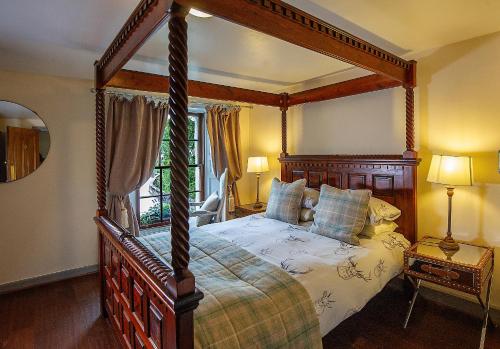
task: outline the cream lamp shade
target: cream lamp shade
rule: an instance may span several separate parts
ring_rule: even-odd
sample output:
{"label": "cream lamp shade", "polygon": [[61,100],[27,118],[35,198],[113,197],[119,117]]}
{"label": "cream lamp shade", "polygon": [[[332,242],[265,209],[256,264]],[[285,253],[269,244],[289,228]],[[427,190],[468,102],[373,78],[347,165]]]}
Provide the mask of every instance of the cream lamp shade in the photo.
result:
{"label": "cream lamp shade", "polygon": [[267,157],[249,157],[248,160],[247,172],[250,173],[261,173],[269,171],[268,161]]}
{"label": "cream lamp shade", "polygon": [[427,179],[428,182],[437,183],[447,186],[468,186],[472,185],[472,179],[471,158],[467,156],[457,156],[433,155]]}

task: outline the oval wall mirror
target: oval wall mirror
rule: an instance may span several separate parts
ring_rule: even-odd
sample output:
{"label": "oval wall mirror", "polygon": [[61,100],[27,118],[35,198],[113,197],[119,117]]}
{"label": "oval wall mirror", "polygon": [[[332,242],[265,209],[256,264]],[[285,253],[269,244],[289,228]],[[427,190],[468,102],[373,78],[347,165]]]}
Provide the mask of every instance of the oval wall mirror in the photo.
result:
{"label": "oval wall mirror", "polygon": [[23,106],[13,102],[0,100],[0,183],[11,182],[22,178],[32,173],[41,165],[48,155],[50,144],[50,138],[48,130],[42,119],[33,111]]}

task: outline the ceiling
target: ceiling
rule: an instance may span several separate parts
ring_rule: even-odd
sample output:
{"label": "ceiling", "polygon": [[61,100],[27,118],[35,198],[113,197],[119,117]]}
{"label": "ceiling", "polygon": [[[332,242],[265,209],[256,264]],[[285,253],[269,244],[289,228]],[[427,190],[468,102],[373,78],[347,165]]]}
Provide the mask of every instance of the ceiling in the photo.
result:
{"label": "ceiling", "polygon": [[[136,5],[138,0],[18,0],[5,2],[0,13],[0,69],[24,71],[89,79],[93,77],[92,62],[99,58]],[[287,0],[293,5],[398,55],[407,55],[494,32],[500,31],[500,0],[403,0]],[[205,19],[189,16],[189,75],[193,79],[268,91],[277,91],[304,81],[345,71],[350,65],[216,18]],[[126,68],[162,74],[167,74],[168,41],[166,28],[162,28],[147,42],[128,64]]]}

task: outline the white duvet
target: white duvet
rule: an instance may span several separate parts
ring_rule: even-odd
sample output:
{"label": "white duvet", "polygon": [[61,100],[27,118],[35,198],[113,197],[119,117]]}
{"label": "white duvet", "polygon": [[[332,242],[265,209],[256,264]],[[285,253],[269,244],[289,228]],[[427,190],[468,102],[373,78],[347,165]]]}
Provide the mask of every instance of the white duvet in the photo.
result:
{"label": "white duvet", "polygon": [[345,319],[362,309],[366,303],[384,287],[386,283],[402,271],[404,250],[410,243],[399,233],[382,234],[369,239],[361,239],[361,246],[354,246],[309,232],[307,227],[298,226],[267,218],[260,214],[216,224],[208,225],[192,230],[190,234],[196,234],[196,229],[201,229],[232,242],[265,260],[285,270],[302,284],[310,295],[320,322],[320,329],[323,337]]}

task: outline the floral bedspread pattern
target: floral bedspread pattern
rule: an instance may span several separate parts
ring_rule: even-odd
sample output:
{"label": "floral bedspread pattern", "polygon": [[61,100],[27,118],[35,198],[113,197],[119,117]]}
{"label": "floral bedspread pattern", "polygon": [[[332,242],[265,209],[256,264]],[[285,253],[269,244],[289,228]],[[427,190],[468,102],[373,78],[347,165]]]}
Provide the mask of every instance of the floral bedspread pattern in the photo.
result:
{"label": "floral bedspread pattern", "polygon": [[381,234],[369,239],[360,239],[360,246],[355,246],[309,232],[307,227],[293,225],[272,219],[265,218],[263,213],[217,224],[208,225],[192,231],[191,237],[207,232],[230,241],[266,261],[279,267],[301,283],[305,288],[313,302],[316,313],[319,319],[321,336],[324,336],[345,319],[362,309],[391,279],[401,273],[403,266],[403,250],[411,245],[400,233]]}
{"label": "floral bedspread pattern", "polygon": [[[312,301],[304,287],[293,277],[279,267],[267,262],[226,239],[219,238],[216,234],[211,234],[203,229],[197,229],[191,232],[190,245],[190,270],[195,274],[197,287],[204,293],[204,298],[194,313],[195,348],[202,348],[311,348],[322,348],[319,324]],[[170,232],[149,235],[138,239],[160,258],[170,262]]]}

